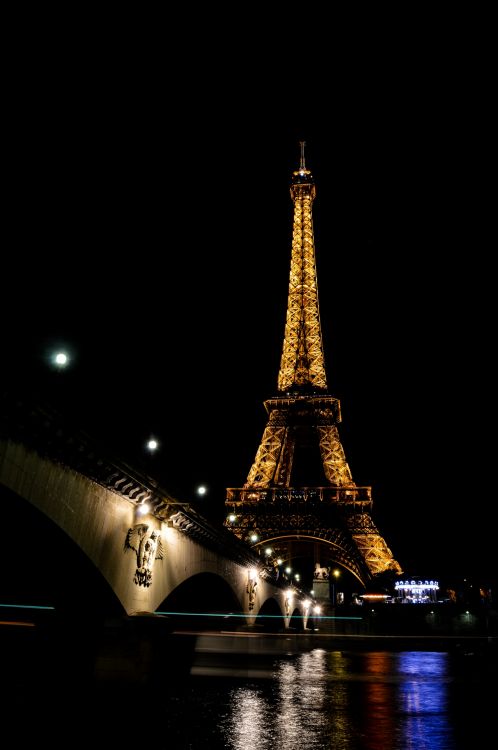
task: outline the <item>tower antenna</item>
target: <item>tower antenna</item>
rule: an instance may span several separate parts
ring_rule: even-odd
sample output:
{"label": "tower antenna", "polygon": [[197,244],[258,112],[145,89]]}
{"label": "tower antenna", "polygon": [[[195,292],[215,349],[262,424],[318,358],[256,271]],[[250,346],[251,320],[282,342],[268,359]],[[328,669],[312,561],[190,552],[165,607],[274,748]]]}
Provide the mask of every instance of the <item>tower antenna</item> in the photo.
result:
{"label": "tower antenna", "polygon": [[300,148],[301,152],[300,161],[300,170],[306,170],[305,159],[304,150],[306,143],[305,141],[300,141]]}

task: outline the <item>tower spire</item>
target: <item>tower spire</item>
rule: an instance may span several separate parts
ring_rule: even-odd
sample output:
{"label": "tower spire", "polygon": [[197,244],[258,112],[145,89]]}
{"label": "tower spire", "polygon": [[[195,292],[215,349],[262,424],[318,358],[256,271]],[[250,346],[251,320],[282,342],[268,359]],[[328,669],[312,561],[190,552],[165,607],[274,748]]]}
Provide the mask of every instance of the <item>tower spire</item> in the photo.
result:
{"label": "tower spire", "polygon": [[306,170],[305,161],[304,148],[305,150],[306,142],[304,141],[300,141],[301,156],[300,159],[300,170]]}
{"label": "tower spire", "polygon": [[278,388],[280,392],[327,389],[319,310],[316,266],[312,216],[312,204],[316,194],[314,182],[311,172],[306,168],[304,152],[305,141],[300,141],[301,152],[299,169],[292,174],[291,194],[294,204],[293,235],[287,312],[283,347],[278,380]]}

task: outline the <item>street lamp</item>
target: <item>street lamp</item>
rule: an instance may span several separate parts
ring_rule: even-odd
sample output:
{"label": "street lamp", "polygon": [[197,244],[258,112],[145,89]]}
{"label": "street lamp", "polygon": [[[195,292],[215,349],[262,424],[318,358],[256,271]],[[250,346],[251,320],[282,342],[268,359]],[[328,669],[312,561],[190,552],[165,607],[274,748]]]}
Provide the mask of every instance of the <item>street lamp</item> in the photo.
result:
{"label": "street lamp", "polygon": [[340,570],[336,569],[334,569],[332,573],[333,578],[332,579],[332,604],[335,608],[336,602],[335,585],[340,575]]}

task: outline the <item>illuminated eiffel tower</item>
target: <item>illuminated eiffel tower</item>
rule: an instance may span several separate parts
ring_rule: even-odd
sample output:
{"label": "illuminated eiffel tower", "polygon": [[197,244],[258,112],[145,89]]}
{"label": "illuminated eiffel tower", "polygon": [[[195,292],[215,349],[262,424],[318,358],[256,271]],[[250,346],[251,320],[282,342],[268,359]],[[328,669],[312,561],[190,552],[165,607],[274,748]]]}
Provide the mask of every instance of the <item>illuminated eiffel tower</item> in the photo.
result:
{"label": "illuminated eiffel tower", "polygon": [[309,544],[322,555],[346,568],[365,586],[376,575],[389,570],[397,574],[403,572],[371,518],[372,503],[371,488],[355,486],[337,430],[341,419],[339,400],[328,394],[321,333],[312,216],[312,205],[316,192],[312,174],[306,167],[302,141],[300,167],[292,174],[291,192],[294,208],[292,252],[286,326],[278,382],[278,395],[265,401],[268,422],[244,487],[227,490],[226,504],[229,514],[225,523],[239,538],[263,549],[268,545],[281,550],[288,545]]}

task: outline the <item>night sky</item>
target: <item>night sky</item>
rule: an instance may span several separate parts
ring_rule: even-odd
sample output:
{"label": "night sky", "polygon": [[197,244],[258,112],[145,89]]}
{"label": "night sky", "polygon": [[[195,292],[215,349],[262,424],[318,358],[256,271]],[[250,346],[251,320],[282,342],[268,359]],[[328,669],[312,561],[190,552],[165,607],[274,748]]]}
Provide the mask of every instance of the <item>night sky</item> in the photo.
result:
{"label": "night sky", "polygon": [[[495,504],[495,275],[492,267],[496,238],[496,126],[485,50],[428,36],[418,41],[354,38],[333,50],[326,66],[319,60],[298,75],[290,59],[263,74],[237,67],[228,78],[226,59],[202,58],[194,76],[184,79],[154,45],[140,58],[80,47],[46,48],[41,56],[22,56],[7,93],[6,188],[1,307],[5,381],[50,401],[116,454],[159,479],[167,491],[214,519],[223,519],[225,488],[243,486],[266,424],[263,400],[275,394],[285,321],[293,208],[289,192],[291,174],[299,159],[299,139],[307,140],[306,157],[317,187],[314,221],[322,328],[330,394],[342,400],[342,442],[356,483],[373,486],[373,517],[399,562],[411,574],[431,577],[445,573],[489,575],[496,572],[496,547],[491,512]],[[46,357],[61,345],[73,354],[72,367],[63,373],[50,370]],[[150,434],[161,442],[153,458],[142,449]],[[210,489],[202,500],[194,492],[201,482]]]}

